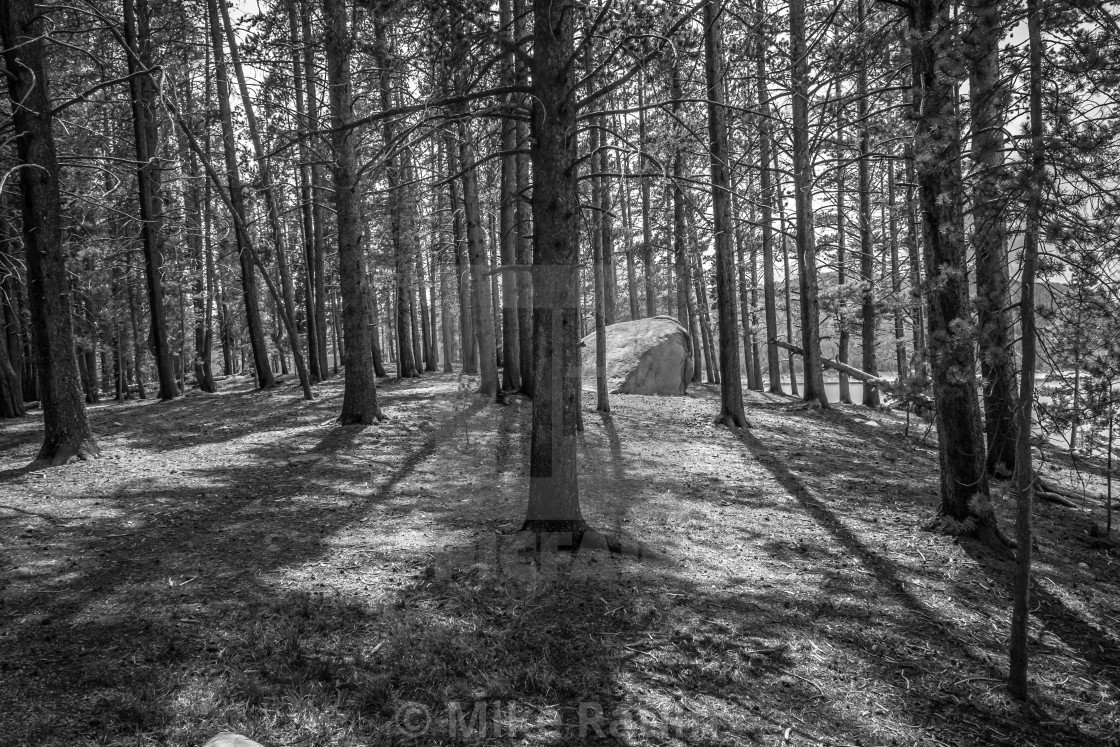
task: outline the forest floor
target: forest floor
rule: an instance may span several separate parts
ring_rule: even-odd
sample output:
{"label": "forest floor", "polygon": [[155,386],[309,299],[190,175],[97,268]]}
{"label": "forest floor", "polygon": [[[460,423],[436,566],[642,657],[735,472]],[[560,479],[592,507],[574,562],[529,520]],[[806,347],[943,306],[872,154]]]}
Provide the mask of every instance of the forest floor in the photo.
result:
{"label": "forest floor", "polygon": [[[588,391],[581,445],[581,496],[586,519],[623,548],[536,553],[517,534],[526,504],[529,400],[485,404],[443,374],[380,386],[383,425],[340,427],[341,381],[319,386],[320,399],[305,404],[294,386],[257,394],[244,379],[225,380],[220,395],[190,394],[173,402],[102,403],[89,409],[104,457],[44,471],[26,471],[42,437],[38,415],[0,427],[0,745],[16,746],[145,745],[196,747],[220,730],[236,730],[270,746],[476,744],[1045,745],[1120,744],[1120,546],[1088,536],[1104,509],[1038,505],[1031,643],[1031,702],[1010,700],[1005,685],[1010,609],[1011,564],[966,541],[923,530],[937,504],[936,438],[920,420],[905,434],[904,416],[852,406],[816,411],[779,396],[748,393],[749,433],[713,426],[717,388],[696,386],[688,398],[613,397],[611,415],[596,414]],[[1003,526],[1010,532],[1014,500],[999,490],[993,500]],[[1074,485],[1070,464],[1045,465],[1049,477]]]}

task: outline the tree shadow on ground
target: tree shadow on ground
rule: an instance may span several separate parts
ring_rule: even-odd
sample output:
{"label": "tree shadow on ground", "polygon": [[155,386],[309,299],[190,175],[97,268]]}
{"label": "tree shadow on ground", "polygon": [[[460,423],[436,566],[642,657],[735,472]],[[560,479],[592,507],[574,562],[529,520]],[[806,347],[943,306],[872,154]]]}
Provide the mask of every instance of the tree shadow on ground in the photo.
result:
{"label": "tree shadow on ground", "polygon": [[[653,440],[625,425],[648,416],[622,400],[611,418],[589,418],[580,453],[587,510],[605,528],[643,540],[661,554],[655,559],[590,552],[536,556],[522,552],[512,536],[524,507],[529,408],[412,401],[404,388],[394,405],[405,414],[424,413],[435,421],[427,430],[396,421],[383,427],[310,430],[288,449],[264,442],[240,447],[240,462],[197,464],[194,483],[177,485],[137,476],[89,493],[84,513],[52,522],[27,515],[31,537],[0,557],[4,605],[0,614],[0,730],[13,745],[153,744],[194,747],[219,730],[232,727],[273,746],[459,744],[483,740],[544,744],[781,744],[785,738],[832,745],[838,741],[1014,744],[1029,738],[1070,745],[1080,740],[1073,728],[1014,722],[983,690],[981,679],[998,673],[986,644],[918,598],[891,560],[867,546],[834,507],[757,437],[741,443],[704,424],[695,426],[723,449],[703,474],[690,451],[658,473],[647,472]],[[772,532],[761,516],[818,527],[829,544]],[[669,449],[699,442],[677,420],[659,438]],[[737,541],[758,557],[726,571]],[[772,495],[740,490],[747,480],[779,489]],[[315,462],[291,463],[291,453],[323,455]],[[826,660],[827,680],[810,667]]]}

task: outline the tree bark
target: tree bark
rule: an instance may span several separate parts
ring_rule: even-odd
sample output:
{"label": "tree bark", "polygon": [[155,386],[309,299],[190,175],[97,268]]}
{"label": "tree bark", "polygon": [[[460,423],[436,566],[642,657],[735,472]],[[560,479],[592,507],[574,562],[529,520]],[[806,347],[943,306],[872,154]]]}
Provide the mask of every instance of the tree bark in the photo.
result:
{"label": "tree bark", "polygon": [[465,119],[459,118],[460,156],[462,171],[463,202],[471,281],[471,297],[481,376],[479,393],[497,399],[500,393],[496,361],[494,318],[491,313],[487,275],[489,267],[480,211],[476,164],[477,160],[472,134]]}
{"label": "tree bark", "polygon": [[[242,224],[248,222],[237,158],[231,108],[229,103],[230,89],[217,0],[207,0],[207,6],[217,85],[217,96],[222,129],[223,150],[226,167],[230,201],[233,210],[240,215]],[[274,388],[275,384],[268,357],[254,276],[254,267],[245,231],[235,230],[247,324],[251,344],[258,387],[262,389]]]}
{"label": "tree bark", "polygon": [[582,532],[587,527],[580,510],[575,436],[578,418],[578,397],[581,381],[578,298],[576,294],[579,254],[578,154],[576,140],[577,110],[571,60],[574,54],[574,30],[578,9],[572,0],[533,0],[534,24],[532,75],[532,158],[535,176],[532,202],[534,227],[534,385],[528,509],[523,529],[534,531]]}
{"label": "tree bark", "polygon": [[[223,1],[219,6],[225,31],[232,64],[234,68],[251,143],[259,171],[260,190],[263,194],[281,285],[282,296],[275,299],[287,336],[297,374],[306,400],[313,399],[310,375],[295,330],[295,311],[296,305],[293,279],[289,267],[281,228],[279,208],[279,197],[273,182],[256,118],[254,105],[249,95],[235,34],[233,30],[227,5]],[[282,373],[287,373],[285,359],[282,349],[276,344],[281,363]],[[261,267],[262,276],[267,271]]]}
{"label": "tree bark", "polygon": [[973,126],[971,154],[977,172],[972,205],[974,251],[976,258],[976,303],[987,449],[986,469],[993,475],[1012,475],[1015,467],[1016,404],[1015,399],[1013,332],[1006,310],[1010,304],[1004,207],[1004,118],[1005,94],[1000,70],[999,43],[1002,30],[1000,7],[1003,0],[980,0],[968,5],[973,20],[969,34],[969,100]]}
{"label": "tree bark", "polygon": [[[521,392],[530,397],[534,397],[535,353],[534,348],[533,283],[530,276],[524,276],[518,282],[518,322],[521,377]],[[516,158],[517,194],[515,217],[517,228],[516,256],[518,265],[529,266],[533,264],[533,246],[532,213],[530,201],[531,180],[530,175],[530,156],[520,152]],[[525,38],[529,32],[529,19],[533,12],[526,9],[526,0],[513,0],[513,10],[516,38]],[[522,119],[517,119],[516,140],[519,150],[530,148],[529,124]],[[522,86],[528,86],[528,70],[519,57],[515,62],[515,82]],[[527,96],[522,99],[526,109],[531,107]]]}
{"label": "tree bark", "polygon": [[[862,368],[870,374],[877,374],[876,350],[877,318],[875,302],[874,251],[872,232],[871,187],[870,170],[870,105],[868,91],[867,61],[865,53],[860,56],[857,74],[857,116],[859,123],[859,155],[858,160],[860,251]],[[879,394],[877,388],[863,387],[862,405],[872,407],[879,407]],[[866,0],[857,0],[857,22],[860,35],[866,33]]]}
{"label": "tree bark", "polygon": [[1031,166],[1028,187],[1020,298],[1020,316],[1022,331],[1022,360],[1017,420],[1015,484],[1017,495],[1016,543],[1018,549],[1013,591],[1013,608],[1010,647],[1009,690],[1013,697],[1025,700],[1028,696],[1028,636],[1032,548],[1031,520],[1034,478],[1031,455],[1031,434],[1036,358],[1036,342],[1034,290],[1039,250],[1043,184],[1045,173],[1042,110],[1042,45],[1039,0],[1027,0],[1030,83],[1030,146]]}
{"label": "tree bark", "polygon": [[805,379],[803,397],[806,401],[817,400],[823,409],[828,407],[820,364],[819,303],[812,193],[814,181],[809,139],[808,116],[809,55],[805,37],[805,0],[790,0],[790,53],[792,65],[792,95],[795,205],[797,218],[796,235],[800,298],[802,346],[805,350]]}
{"label": "tree bark", "polygon": [[[328,355],[329,343],[326,282],[327,276],[325,264],[326,252],[325,234],[327,222],[325,203],[328,194],[324,186],[323,167],[317,158],[311,146],[315,141],[309,140],[308,144],[312,161],[310,172],[312,192],[313,240],[315,248],[314,265],[314,275],[315,319],[318,326],[320,373],[324,381],[330,374]],[[311,10],[304,0],[297,0],[300,4],[300,14],[303,45],[304,80],[307,94],[307,126],[309,131],[316,132],[319,128],[319,102],[315,56],[315,50],[318,45],[313,43],[311,28]],[[337,360],[339,352],[336,346],[335,355],[335,373],[337,373]]]}
{"label": "tree bark", "polygon": [[25,248],[32,337],[39,377],[45,434],[36,460],[58,466],[75,457],[87,459],[100,455],[90,426],[80,387],[71,314],[71,299],[61,228],[60,173],[52,130],[51,104],[44,56],[45,17],[36,10],[33,0],[7,0],[0,5],[0,32],[11,100],[11,120],[16,143],[22,197],[23,239]]}
{"label": "tree bark", "polygon": [[[501,264],[507,267],[516,263],[518,236],[517,213],[518,190],[517,179],[517,121],[514,115],[514,97],[511,93],[504,102],[507,108],[501,123],[501,147],[504,152],[501,161],[500,204],[499,208],[500,252]],[[501,283],[502,335],[502,356],[503,360],[502,387],[510,392],[521,389],[521,358],[518,304],[520,279],[515,271],[509,270],[502,273]],[[516,39],[512,0],[499,0],[499,18],[503,39],[512,44]],[[516,75],[514,54],[506,54],[502,60],[502,79],[508,84],[516,84]]]}
{"label": "tree bark", "polygon": [[764,0],[756,0],[756,20],[759,26],[756,61],[756,82],[755,92],[758,97],[759,119],[759,160],[762,244],[763,256],[763,288],[764,316],[767,344],[768,386],[770,392],[779,394],[783,393],[780,372],[780,360],[778,348],[772,341],[777,339],[776,295],[773,229],[773,206],[775,197],[771,177],[772,156],[771,151],[771,125],[769,96],[766,67],[766,50],[765,11]]}
{"label": "tree bark", "polygon": [[997,531],[995,517],[988,501],[988,486],[980,412],[973,372],[976,368],[975,352],[969,332],[966,242],[962,210],[963,192],[960,164],[960,129],[957,115],[955,81],[943,74],[945,69],[960,69],[952,64],[958,45],[951,20],[952,0],[915,0],[910,7],[910,40],[913,72],[914,160],[921,209],[925,268],[929,284],[928,344],[940,454],[941,492],[940,514],[954,523],[954,529],[972,531],[989,539]]}
{"label": "tree bark", "polygon": [[[593,306],[595,338],[596,410],[600,412],[610,412],[609,397],[606,372],[606,337],[604,237],[599,225],[603,217],[597,208],[601,206],[600,194],[603,188],[601,171],[603,166],[601,141],[603,136],[600,117],[595,117],[589,132],[592,171],[591,176],[592,208],[588,213],[588,232],[592,247],[593,291]],[[589,78],[589,89],[594,90],[594,80]],[[588,59],[588,69],[593,68],[590,53]]]}
{"label": "tree bark", "polygon": [[340,291],[342,298],[346,371],[341,424],[370,424],[383,419],[377,404],[376,379],[371,358],[370,332],[365,320],[366,264],[362,241],[361,196],[359,192],[355,130],[346,127],[353,118],[352,83],[350,68],[350,57],[353,41],[347,22],[348,13],[345,0],[323,0],[324,39],[330,95],[330,121],[334,154],[333,167],[339,250]]}
{"label": "tree bark", "polygon": [[129,47],[127,56],[136,150],[142,246],[144,251],[150,321],[149,344],[155,357],[161,400],[172,400],[180,394],[176,383],[167,333],[166,312],[164,301],[163,276],[164,249],[162,232],[163,218],[163,202],[159,193],[162,161],[158,155],[159,142],[155,87],[148,75],[137,74],[143,69],[151,69],[151,37],[147,0],[123,0],[125,40]]}
{"label": "tree bark", "polygon": [[738,335],[739,327],[735,283],[735,267],[732,240],[731,187],[728,160],[726,109],[724,105],[724,70],[721,10],[716,0],[707,0],[704,5],[705,43],[705,66],[707,87],[709,143],[714,231],[717,307],[719,322],[719,371],[721,386],[721,406],[715,422],[734,427],[743,427],[747,425],[743,404]]}
{"label": "tree bark", "polygon": [[[843,150],[845,134],[842,108],[838,113],[837,140],[837,198],[837,273],[839,294],[837,313],[838,339],[838,360],[845,365],[849,363],[850,330],[844,311],[845,294],[844,290],[847,280],[846,224],[847,220],[845,199],[846,195],[846,173]],[[839,376],[839,401],[843,404],[852,404],[848,375],[842,371]]]}
{"label": "tree bark", "polygon": [[646,310],[646,316],[656,316],[656,278],[653,251],[652,231],[650,217],[651,209],[650,178],[647,172],[646,158],[647,136],[644,91],[645,77],[643,72],[638,92],[639,120],[639,161],[641,176],[640,180],[642,200],[642,248]]}
{"label": "tree bark", "polygon": [[289,24],[289,35],[296,108],[296,124],[300,135],[297,165],[305,281],[304,288],[304,309],[306,317],[309,373],[313,384],[327,379],[321,348],[327,344],[320,334],[319,308],[317,304],[318,272],[317,255],[322,249],[316,242],[318,237],[315,231],[311,174],[310,127],[305,92],[304,71],[300,53],[300,45],[307,42],[300,35],[298,0],[287,0],[286,5]]}
{"label": "tree bark", "polygon": [[[197,157],[187,144],[185,135],[179,127],[178,134],[180,158],[188,170],[189,180],[186,189],[186,202],[193,229],[189,234],[188,240],[194,275],[193,284],[194,336],[195,356],[193,368],[197,385],[200,391],[211,393],[218,391],[213,376],[211,359],[212,345],[212,272],[211,268],[212,260],[210,226],[209,182],[200,171]],[[188,110],[193,110],[194,101],[190,83],[184,86],[185,94],[184,98]],[[204,189],[207,198],[204,202],[202,193]],[[199,182],[200,178],[206,186],[202,187]],[[207,70],[207,85],[210,78]]]}

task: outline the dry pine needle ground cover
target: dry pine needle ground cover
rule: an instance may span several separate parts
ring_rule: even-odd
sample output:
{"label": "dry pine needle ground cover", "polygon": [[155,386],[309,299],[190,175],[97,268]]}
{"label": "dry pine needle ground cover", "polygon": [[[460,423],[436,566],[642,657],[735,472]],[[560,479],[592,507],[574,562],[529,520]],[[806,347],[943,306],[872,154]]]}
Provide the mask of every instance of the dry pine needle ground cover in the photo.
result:
{"label": "dry pine needle ground cover", "polygon": [[[921,529],[936,506],[936,452],[924,423],[905,436],[902,417],[851,406],[821,413],[773,396],[749,396],[749,434],[711,426],[717,393],[701,386],[688,398],[613,397],[611,416],[596,415],[586,393],[581,486],[586,517],[613,541],[611,550],[585,546],[577,552],[533,552],[516,535],[525,508],[529,401],[498,407],[464,394],[453,376],[432,376],[380,389],[387,423],[366,429],[336,425],[342,385],[325,383],[316,402],[304,404],[292,386],[273,394],[252,393],[244,380],[227,380],[220,395],[191,394],[174,402],[107,403],[90,408],[105,458],[46,471],[24,471],[40,442],[36,417],[0,426],[0,745],[149,745],[195,747],[223,728],[239,731],[268,745],[576,744],[821,745],[1063,745],[1120,743],[1120,551],[1085,532],[1103,509],[1039,505],[1032,649],[1034,700],[1022,706],[1005,695],[1011,568],[978,547]],[[1012,499],[996,496],[1001,521],[1010,528]],[[1066,464],[1046,467],[1052,479],[1071,479]]]}

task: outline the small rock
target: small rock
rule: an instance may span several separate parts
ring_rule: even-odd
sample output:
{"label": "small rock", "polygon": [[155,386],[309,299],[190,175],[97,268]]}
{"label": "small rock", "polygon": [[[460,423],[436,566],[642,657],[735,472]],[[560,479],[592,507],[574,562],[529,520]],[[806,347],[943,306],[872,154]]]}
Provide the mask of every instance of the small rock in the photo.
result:
{"label": "small rock", "polygon": [[1089,567],[1088,563],[1083,562],[1079,562],[1077,567],[1084,569],[1088,569]]}
{"label": "small rock", "polygon": [[263,747],[262,745],[239,734],[228,732],[221,732],[204,744],[203,747]]}

